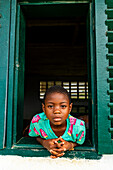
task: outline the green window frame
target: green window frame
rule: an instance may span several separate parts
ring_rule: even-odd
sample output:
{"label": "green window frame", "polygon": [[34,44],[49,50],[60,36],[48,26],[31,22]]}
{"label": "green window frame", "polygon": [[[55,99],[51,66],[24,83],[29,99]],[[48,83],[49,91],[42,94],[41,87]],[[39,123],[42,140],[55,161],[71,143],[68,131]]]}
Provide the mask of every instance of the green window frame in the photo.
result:
{"label": "green window frame", "polygon": [[[1,6],[0,13],[0,44],[1,44],[0,51],[0,56],[3,56],[1,57],[0,58],[0,73],[3,73],[0,76],[0,108],[0,135],[1,133],[0,142],[0,149],[4,148],[5,144],[5,139],[6,123],[6,115],[7,109],[6,111],[7,103],[7,97],[8,79],[7,80],[8,72],[8,52],[9,44],[10,42],[6,40],[9,38],[10,31],[10,2],[6,3],[6,7],[5,9],[3,8],[4,4],[4,2],[1,2],[0,5]],[[7,24],[5,28],[5,29],[1,26],[5,25],[6,22]],[[6,35],[3,37],[1,36]],[[6,48],[6,50],[3,49]],[[9,10],[7,10],[8,8]]]}
{"label": "green window frame", "polygon": [[[0,143],[0,154],[16,154],[24,156],[47,156],[50,154],[39,144],[37,148],[36,142],[28,138],[28,141],[24,137],[20,140],[22,132],[17,130],[22,128],[21,120],[23,107],[24,93],[23,83],[24,81],[24,62],[25,46],[22,44],[25,44],[25,37],[22,36],[21,32],[25,34],[25,19],[23,13],[23,7],[33,5],[47,5],[56,4],[56,2],[43,3],[43,2],[38,3],[35,1],[34,3],[21,1],[17,4],[16,0],[2,2],[2,14],[0,19],[1,20],[4,28],[6,20],[8,22],[8,26],[3,30],[0,28],[3,32],[2,35],[2,39],[0,39],[0,43],[4,45],[2,47],[0,50],[2,53],[0,60],[0,69],[2,73],[0,77],[0,90],[4,90],[3,91],[0,102],[1,111],[0,116],[0,130],[1,134]],[[107,17],[105,13],[106,6],[104,0],[100,1],[96,0],[94,1],[84,1],[87,3],[89,3],[89,7],[90,11],[89,16],[89,29],[90,35],[88,41],[90,43],[90,47],[88,60],[90,66],[88,68],[90,82],[89,87],[90,87],[89,92],[91,92],[91,99],[89,107],[92,113],[91,115],[92,133],[92,141],[93,147],[83,146],[78,148],[74,151],[67,151],[65,157],[71,157],[100,158],[101,154],[106,153],[113,153],[112,126],[112,113],[110,109],[112,106],[110,104],[112,100],[112,96],[110,93],[112,89],[112,84],[110,84],[110,91],[109,88],[109,84],[111,81],[112,76],[109,76],[109,70],[112,70],[112,61],[113,60],[109,59],[109,64],[106,58],[106,53],[108,58],[112,56],[112,44],[110,41],[110,31],[113,27],[109,17],[113,17],[112,10],[113,4],[110,0],[106,0],[107,7],[107,11],[106,9]],[[105,20],[108,26],[108,44],[107,41],[107,37],[104,36],[106,31]],[[64,1],[59,4],[66,4],[70,2],[68,2]],[[80,4],[80,0],[75,2]],[[6,11],[6,5],[8,9],[6,13]],[[6,35],[4,39],[3,33]],[[107,44],[108,50],[107,52],[106,44]],[[72,1],[71,1],[70,3],[76,3]],[[4,50],[5,47],[8,50]],[[19,87],[21,84],[21,90]],[[81,0],[81,3],[84,2]],[[108,67],[108,72],[107,69],[107,65]]]}

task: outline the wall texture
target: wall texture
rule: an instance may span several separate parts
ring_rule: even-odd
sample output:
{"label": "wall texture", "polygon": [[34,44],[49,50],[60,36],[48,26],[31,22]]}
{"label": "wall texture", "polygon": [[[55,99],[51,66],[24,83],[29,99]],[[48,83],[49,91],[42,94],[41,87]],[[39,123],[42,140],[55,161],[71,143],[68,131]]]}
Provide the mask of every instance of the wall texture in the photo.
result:
{"label": "wall texture", "polygon": [[22,169],[33,170],[37,169],[44,170],[58,170],[62,169],[69,170],[67,169],[75,170],[73,169],[82,170],[80,169],[87,170],[113,170],[113,155],[104,155],[100,160],[96,160],[80,159],[72,159],[60,158],[56,159],[44,158],[24,157],[14,156],[0,156],[0,170],[8,170],[6,169],[13,170],[24,170]]}

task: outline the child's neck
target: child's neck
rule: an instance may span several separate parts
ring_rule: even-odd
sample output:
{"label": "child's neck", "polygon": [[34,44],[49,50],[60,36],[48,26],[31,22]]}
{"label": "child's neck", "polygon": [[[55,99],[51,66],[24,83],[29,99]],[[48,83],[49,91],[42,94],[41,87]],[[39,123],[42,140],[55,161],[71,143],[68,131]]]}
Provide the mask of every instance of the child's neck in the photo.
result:
{"label": "child's neck", "polygon": [[66,122],[62,125],[51,125],[51,122],[50,124],[52,129],[55,134],[55,135],[59,137],[63,135],[65,131],[67,126],[67,122]]}

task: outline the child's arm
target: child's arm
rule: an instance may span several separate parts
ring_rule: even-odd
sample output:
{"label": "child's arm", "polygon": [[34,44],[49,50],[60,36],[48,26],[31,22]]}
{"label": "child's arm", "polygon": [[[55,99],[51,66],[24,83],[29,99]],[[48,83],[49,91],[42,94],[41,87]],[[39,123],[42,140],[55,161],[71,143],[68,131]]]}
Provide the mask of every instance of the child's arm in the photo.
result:
{"label": "child's arm", "polygon": [[55,140],[54,139],[50,139],[46,140],[40,137],[37,137],[36,139],[43,147],[44,145],[44,149],[45,148],[49,151],[57,146],[56,145],[54,142]]}

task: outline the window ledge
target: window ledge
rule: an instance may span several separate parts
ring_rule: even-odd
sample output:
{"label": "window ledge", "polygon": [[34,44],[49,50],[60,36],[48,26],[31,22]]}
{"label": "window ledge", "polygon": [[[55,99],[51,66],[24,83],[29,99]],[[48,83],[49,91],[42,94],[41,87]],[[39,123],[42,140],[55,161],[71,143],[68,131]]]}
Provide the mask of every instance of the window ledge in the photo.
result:
{"label": "window ledge", "polygon": [[[15,153],[19,151],[19,155],[21,151],[23,153],[25,154],[23,156],[27,155],[27,156],[31,155],[29,156],[44,157],[50,156],[50,154],[42,145],[38,144],[35,138],[26,137],[22,137],[17,143],[13,145],[11,151],[12,149],[12,153],[14,150],[14,154]],[[101,155],[98,155],[95,148],[91,146],[90,142],[88,141],[87,140],[84,144],[84,145],[79,146],[74,149],[74,151],[66,151],[65,155],[63,157],[74,158],[78,158],[95,159],[100,159],[101,157]]]}

